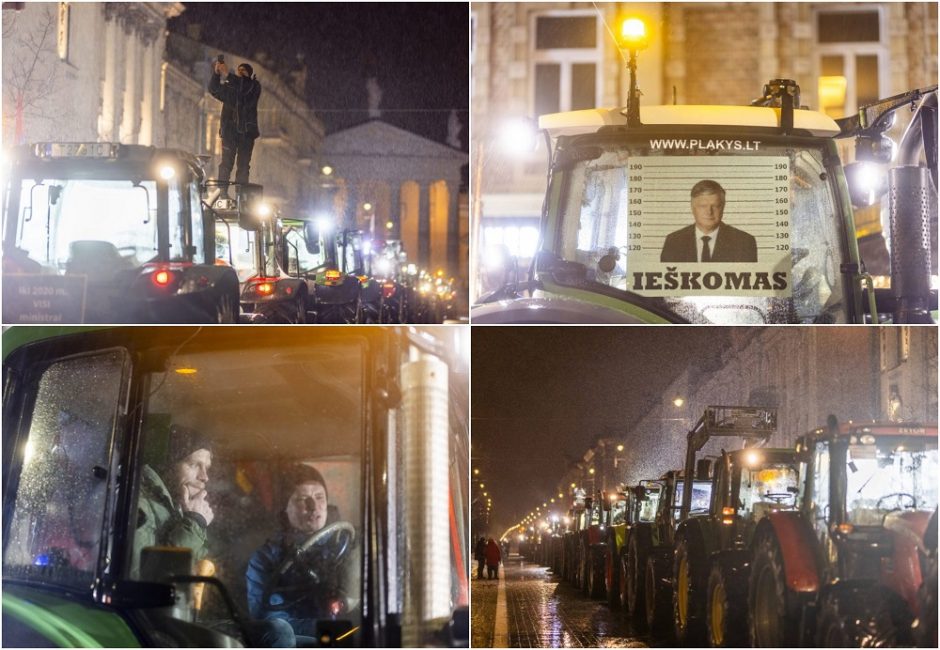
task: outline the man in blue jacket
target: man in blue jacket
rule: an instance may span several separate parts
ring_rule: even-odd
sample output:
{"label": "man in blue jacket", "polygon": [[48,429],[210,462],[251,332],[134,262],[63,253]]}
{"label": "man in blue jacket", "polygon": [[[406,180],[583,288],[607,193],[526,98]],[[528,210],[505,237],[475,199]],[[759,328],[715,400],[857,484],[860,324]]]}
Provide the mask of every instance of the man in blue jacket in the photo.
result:
{"label": "man in blue jacket", "polygon": [[208,89],[211,95],[223,103],[219,131],[222,141],[222,154],[218,170],[218,180],[228,184],[233,167],[237,164],[235,183],[249,183],[249,167],[255,139],[260,135],[258,123],[258,103],[261,93],[261,86],[254,75],[252,65],[243,62],[236,67],[237,74],[230,74],[225,62],[217,61],[214,65],[214,73],[210,79]]}
{"label": "man in blue jacket", "polygon": [[[247,592],[250,616],[254,619],[273,621],[279,620],[288,622],[295,633],[297,647],[315,645],[318,620],[335,618],[350,611],[356,603],[343,595],[345,578],[345,563],[337,560],[348,560],[353,540],[347,537],[343,544],[340,559],[330,555],[336,550],[328,546],[297,555],[297,546],[334,521],[335,515],[328,504],[327,486],[322,475],[312,466],[299,464],[288,473],[287,486],[291,491],[283,515],[283,530],[277,533],[252,555],[246,571]],[[310,567],[315,567],[318,578],[311,579]]]}

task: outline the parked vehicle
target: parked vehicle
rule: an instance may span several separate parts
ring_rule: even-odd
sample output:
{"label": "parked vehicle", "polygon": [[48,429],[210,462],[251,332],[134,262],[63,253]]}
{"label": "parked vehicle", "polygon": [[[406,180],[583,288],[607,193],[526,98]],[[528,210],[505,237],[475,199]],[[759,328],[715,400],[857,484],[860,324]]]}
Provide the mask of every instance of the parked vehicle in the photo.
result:
{"label": "parked vehicle", "polygon": [[[12,153],[4,210],[3,255],[3,322],[7,324],[129,323],[237,323],[239,299],[239,279],[231,266],[215,264],[214,211],[202,203],[206,180],[201,164],[192,154],[173,149],[111,143],[52,143],[19,146]],[[242,186],[231,206],[232,213],[248,219],[261,199],[261,186]]]}
{"label": "parked vehicle", "polygon": [[[273,607],[304,598],[320,604],[315,634],[320,645],[395,647],[465,646],[469,645],[466,480],[468,473],[467,362],[459,357],[454,329],[374,328],[19,328],[3,332],[3,645],[7,647],[100,646],[215,647],[258,646],[246,616],[246,565],[253,552],[280,529],[279,519],[294,488],[282,479],[299,462],[316,468],[328,487],[327,524],[306,540],[311,546],[282,562],[277,576],[296,566],[300,577]],[[149,524],[143,500],[156,498],[151,488],[187,450],[202,448],[212,452],[204,487],[213,516],[206,515],[204,557],[198,557],[198,535],[175,547],[135,545]],[[421,549],[426,560],[414,562],[413,549]]]}
{"label": "parked vehicle", "polygon": [[937,426],[908,423],[840,423],[832,416],[827,425],[799,438],[795,451],[807,462],[798,511],[775,510],[758,522],[750,570],[748,598],[751,644],[756,647],[808,646],[845,647],[913,645],[911,622],[921,614],[918,593],[924,582],[925,561],[923,544],[929,521],[937,506]]}

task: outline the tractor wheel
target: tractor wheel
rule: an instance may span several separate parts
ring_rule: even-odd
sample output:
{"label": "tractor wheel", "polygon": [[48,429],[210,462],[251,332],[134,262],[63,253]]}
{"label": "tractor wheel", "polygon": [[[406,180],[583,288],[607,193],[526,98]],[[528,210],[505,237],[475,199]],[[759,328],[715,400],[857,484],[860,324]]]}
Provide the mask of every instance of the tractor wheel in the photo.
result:
{"label": "tractor wheel", "polygon": [[671,621],[670,613],[671,595],[670,585],[671,581],[666,569],[668,562],[664,561],[657,562],[656,554],[664,551],[658,549],[648,556],[645,568],[645,614],[646,624],[651,632],[661,632],[669,629]]}
{"label": "tractor wheel", "polygon": [[235,324],[238,320],[238,299],[233,297],[229,291],[222,290],[213,308],[213,322],[219,324]]}
{"label": "tractor wheel", "polygon": [[615,538],[611,535],[604,557],[604,583],[608,605],[613,611],[617,611],[620,607],[620,565],[619,556],[616,551]]}
{"label": "tractor wheel", "polygon": [[634,531],[629,541],[626,558],[626,567],[625,608],[628,618],[632,618],[639,626],[645,623],[646,600],[645,579],[645,568],[651,545],[649,531],[641,527]]}
{"label": "tractor wheel", "polygon": [[590,573],[590,549],[583,544],[579,546],[576,584],[583,594],[589,595],[589,588],[588,577]]}
{"label": "tractor wheel", "polygon": [[621,609],[624,613],[629,615],[627,611],[627,558],[626,551],[624,548],[617,560],[617,568],[619,572],[619,583],[620,605]]}
{"label": "tractor wheel", "polygon": [[693,534],[693,540],[683,535],[678,538],[674,555],[673,574],[674,587],[672,597],[674,627],[677,640],[682,645],[700,646],[704,642],[705,628],[704,614],[705,604],[704,598],[708,576],[702,545],[698,537]]}
{"label": "tractor wheel", "polygon": [[706,618],[709,646],[714,647],[743,647],[747,645],[747,633],[746,620],[741,619],[742,614],[746,616],[747,600],[746,585],[741,578],[735,578],[720,562],[714,562],[711,569],[706,595]]}
{"label": "tractor wheel", "polygon": [[911,618],[906,606],[900,599],[881,587],[875,586],[870,589],[849,590],[845,589],[831,593],[823,600],[818,619],[816,643],[826,647],[901,647],[913,645],[914,640],[911,631]]}
{"label": "tractor wheel", "polygon": [[763,536],[756,546],[754,558],[751,567],[748,591],[748,604],[750,631],[750,642],[753,647],[794,647],[799,637],[800,617],[794,594],[789,591],[786,582],[782,555],[776,537],[769,534]]}
{"label": "tractor wheel", "polygon": [[938,648],[938,566],[936,554],[936,550],[932,550],[932,556],[928,560],[928,569],[927,576],[918,591],[918,599],[920,611],[919,617],[914,628],[914,634],[917,646],[923,648]]}
{"label": "tractor wheel", "polygon": [[588,547],[589,557],[589,577],[588,594],[591,598],[602,599],[606,598],[605,589],[605,558],[604,558],[606,547],[598,546]]}
{"label": "tractor wheel", "polygon": [[295,307],[295,311],[294,324],[306,324],[307,320],[306,303],[306,291],[302,290],[298,294]]}

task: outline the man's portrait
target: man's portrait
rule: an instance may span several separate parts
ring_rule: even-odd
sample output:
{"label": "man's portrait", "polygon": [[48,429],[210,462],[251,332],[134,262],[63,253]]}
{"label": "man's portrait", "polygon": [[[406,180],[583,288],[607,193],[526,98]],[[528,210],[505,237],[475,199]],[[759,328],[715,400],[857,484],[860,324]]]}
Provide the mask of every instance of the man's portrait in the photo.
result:
{"label": "man's portrait", "polygon": [[711,180],[701,180],[691,188],[691,207],[694,223],[671,233],[666,237],[661,254],[661,262],[757,262],[756,240],[753,236],[722,221],[725,204],[725,191],[719,183]]}

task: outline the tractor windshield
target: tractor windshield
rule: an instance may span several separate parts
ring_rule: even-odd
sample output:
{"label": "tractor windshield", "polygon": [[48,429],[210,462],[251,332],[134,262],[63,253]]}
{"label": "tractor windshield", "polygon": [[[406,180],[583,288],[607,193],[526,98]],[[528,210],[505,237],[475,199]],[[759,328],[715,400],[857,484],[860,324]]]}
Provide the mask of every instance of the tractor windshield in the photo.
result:
{"label": "tractor windshield", "polygon": [[775,510],[797,508],[800,482],[800,475],[798,465],[784,463],[775,463],[754,467],[742,467],[738,495],[738,510],[746,517],[756,521]]}
{"label": "tractor windshield", "polygon": [[660,485],[653,484],[647,485],[639,502],[638,515],[639,522],[654,522],[662,490]]}
{"label": "tractor windshield", "polygon": [[846,512],[848,522],[857,525],[881,525],[886,514],[898,510],[910,510],[931,511],[937,508],[938,500],[937,476],[938,472],[938,448],[936,439],[889,437],[875,439],[869,436],[862,436],[862,440],[870,439],[869,445],[862,442],[849,445],[847,457]]}
{"label": "tractor windshield", "polygon": [[551,231],[545,239],[554,257],[580,265],[588,282],[577,285],[607,296],[629,298],[695,323],[742,324],[840,322],[846,318],[840,264],[843,260],[840,210],[835,194],[837,170],[826,166],[828,153],[818,141],[797,147],[756,140],[734,140],[633,138],[631,142],[599,136],[581,136],[576,142],[559,145],[547,207]]}
{"label": "tractor windshield", "polygon": [[[295,633],[319,638],[318,620],[350,629],[358,625],[362,593],[359,572],[362,550],[361,462],[363,430],[362,349],[353,342],[308,345],[298,339],[254,344],[242,336],[231,347],[198,332],[175,348],[154,351],[145,383],[145,402],[140,414],[142,435],[135,515],[127,524],[132,542],[128,558],[128,579],[161,582],[192,567],[197,575],[219,578],[240,608],[254,619],[291,618]],[[189,591],[179,615],[224,631],[229,614],[218,589],[198,585]]]}
{"label": "tractor windshield", "polygon": [[[15,237],[5,250],[6,262],[12,264],[16,272],[31,273],[87,275],[97,279],[108,279],[121,270],[133,269],[157,258],[159,254],[156,182],[149,180],[140,181],[61,178],[24,179],[20,182],[18,200],[8,204],[18,206],[17,214],[6,216],[16,220]],[[169,183],[169,260],[184,260],[185,223],[181,187],[175,178]]]}

